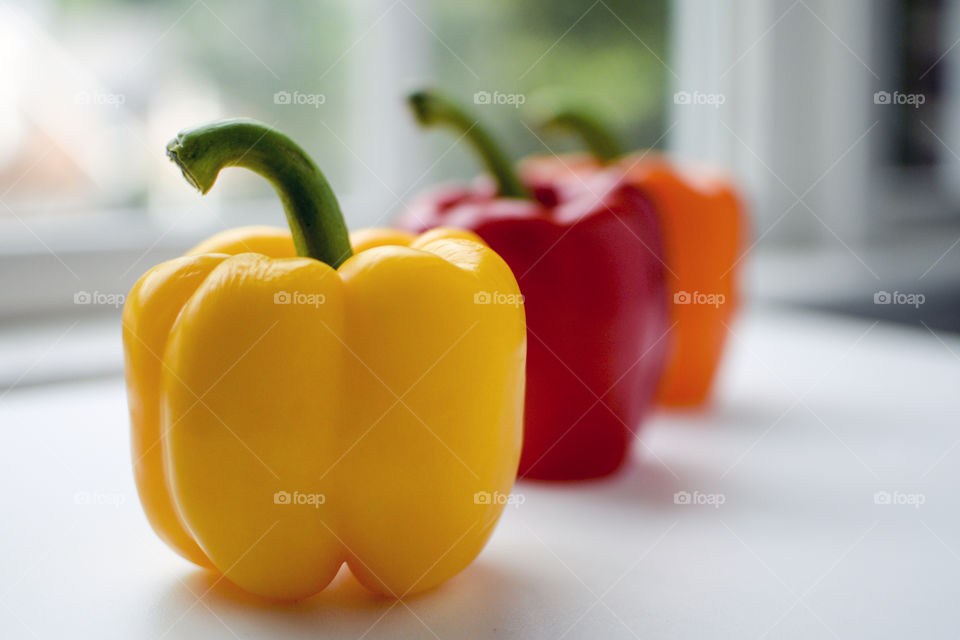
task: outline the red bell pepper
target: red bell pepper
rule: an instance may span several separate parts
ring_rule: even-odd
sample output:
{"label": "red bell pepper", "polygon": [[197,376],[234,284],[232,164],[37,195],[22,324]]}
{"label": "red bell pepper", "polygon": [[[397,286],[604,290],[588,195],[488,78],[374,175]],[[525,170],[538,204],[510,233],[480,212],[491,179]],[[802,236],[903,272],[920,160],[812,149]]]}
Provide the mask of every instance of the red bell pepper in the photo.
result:
{"label": "red bell pepper", "polygon": [[[669,331],[666,287],[657,217],[644,193],[614,175],[601,173],[580,181],[543,181],[528,188],[519,181],[512,167],[483,128],[456,105],[432,92],[415,92],[409,100],[421,125],[451,125],[479,151],[493,180],[483,179],[474,184],[443,187],[420,196],[400,217],[398,226],[415,232],[438,226],[466,228],[476,233],[508,263],[517,278],[526,305],[528,330],[528,360],[524,442],[520,465],[520,477],[557,480],[596,477],[612,473],[624,462],[634,435],[650,407],[665,359]],[[495,291],[478,303],[511,303]]]}
{"label": "red bell pepper", "polygon": [[657,394],[657,400],[661,405],[691,407],[702,405],[708,397],[726,344],[729,326],[737,312],[740,297],[737,268],[746,233],[747,219],[742,200],[730,182],[705,170],[686,171],[662,155],[648,152],[622,155],[617,141],[599,120],[578,109],[559,108],[545,114],[541,128],[571,130],[582,138],[591,153],[583,154],[530,156],[520,163],[519,172],[524,180],[535,182],[577,179],[600,172],[615,171],[649,195],[659,216],[667,268],[671,319],[674,326],[667,363]]}

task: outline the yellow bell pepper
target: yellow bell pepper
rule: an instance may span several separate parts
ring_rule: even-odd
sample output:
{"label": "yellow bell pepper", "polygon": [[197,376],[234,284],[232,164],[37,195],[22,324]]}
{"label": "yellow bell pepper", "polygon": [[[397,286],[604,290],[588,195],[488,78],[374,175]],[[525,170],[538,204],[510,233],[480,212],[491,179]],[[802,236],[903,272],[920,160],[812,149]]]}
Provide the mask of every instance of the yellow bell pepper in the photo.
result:
{"label": "yellow bell pepper", "polygon": [[[167,150],[191,184],[206,194],[223,166],[243,166],[274,183],[293,232],[261,227],[236,228],[209,239],[184,256],[158,265],[136,282],[124,307],[123,328],[135,474],[142,505],[157,534],[185,558],[217,571],[245,590],[271,598],[300,600],[327,587],[344,563],[366,588],[395,598],[431,587],[464,569],[483,548],[501,513],[515,477],[521,445],[526,347],[524,311],[516,282],[507,265],[473,233],[442,229],[417,236],[394,230],[368,230],[348,236],[338,204],[324,177],[305,153],[284,135],[252,121],[230,120],[183,131]],[[485,292],[508,294],[517,304],[482,304]]]}

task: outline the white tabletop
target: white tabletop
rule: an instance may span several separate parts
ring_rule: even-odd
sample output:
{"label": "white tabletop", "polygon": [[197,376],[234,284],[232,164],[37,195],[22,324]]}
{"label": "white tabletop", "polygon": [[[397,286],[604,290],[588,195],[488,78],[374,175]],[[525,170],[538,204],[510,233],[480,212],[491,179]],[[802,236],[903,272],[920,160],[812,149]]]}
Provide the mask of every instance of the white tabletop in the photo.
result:
{"label": "white tabletop", "polygon": [[[960,514],[960,428],[960,337],[809,314],[755,311],[739,323],[713,411],[705,414],[658,414],[645,428],[631,464],[612,480],[570,485],[518,484],[524,503],[508,508],[487,549],[466,571],[434,591],[399,603],[369,596],[344,572],[326,592],[299,605],[272,605],[247,596],[180,559],[152,534],[138,504],[132,482],[124,389],[120,379],[15,389],[0,399],[0,486],[3,490],[0,542],[0,638],[29,638],[470,638],[943,637],[960,634]],[[675,494],[686,490],[694,501],[723,504],[675,504]]]}

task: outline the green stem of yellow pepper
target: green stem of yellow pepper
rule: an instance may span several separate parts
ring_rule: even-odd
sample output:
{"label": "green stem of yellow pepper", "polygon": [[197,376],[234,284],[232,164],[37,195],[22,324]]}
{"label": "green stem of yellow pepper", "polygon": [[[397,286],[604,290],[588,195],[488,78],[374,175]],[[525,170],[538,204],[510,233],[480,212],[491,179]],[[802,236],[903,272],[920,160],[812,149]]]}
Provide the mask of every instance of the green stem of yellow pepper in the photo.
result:
{"label": "green stem of yellow pepper", "polygon": [[408,95],[408,102],[413,111],[418,122],[424,126],[447,125],[469,141],[480,156],[497,183],[499,196],[510,198],[525,198],[529,195],[514,171],[510,162],[483,126],[462,107],[441,93],[431,90],[421,90]]}
{"label": "green stem of yellow pepper", "polygon": [[580,136],[589,151],[600,164],[607,164],[621,155],[622,151],[616,138],[606,126],[597,118],[580,109],[572,108],[561,108],[551,113],[549,117],[542,122],[539,128],[546,130],[554,129],[571,131]]}
{"label": "green stem of yellow pepper", "polygon": [[304,151],[286,136],[262,123],[243,118],[217,121],[181,131],[167,146],[167,155],[178,165],[186,179],[204,195],[211,189],[221,169],[232,166],[247,168],[266,178],[273,186],[282,202],[298,255],[315,259],[336,268],[352,255],[348,231],[337,200],[326,178]]}

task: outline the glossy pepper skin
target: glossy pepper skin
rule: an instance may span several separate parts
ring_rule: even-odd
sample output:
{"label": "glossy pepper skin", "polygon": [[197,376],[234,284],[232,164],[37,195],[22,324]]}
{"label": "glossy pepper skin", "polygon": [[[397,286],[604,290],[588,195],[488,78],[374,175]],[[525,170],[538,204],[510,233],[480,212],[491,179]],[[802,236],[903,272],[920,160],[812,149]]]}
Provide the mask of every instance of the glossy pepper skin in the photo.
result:
{"label": "glossy pepper skin", "polygon": [[524,445],[520,465],[520,477],[556,480],[578,479],[608,475],[620,467],[651,403],[664,360],[668,330],[666,292],[656,217],[643,193],[611,175],[598,175],[582,184],[538,183],[529,198],[498,151],[491,153],[489,139],[478,125],[435,93],[423,92],[412,95],[411,102],[422,124],[449,123],[481,139],[472,141],[479,147],[497,184],[482,180],[473,185],[443,187],[418,197],[397,221],[400,227],[414,232],[442,225],[469,229],[485,240],[514,270],[526,303],[529,339]]}
{"label": "glossy pepper skin", "polygon": [[388,229],[355,232],[351,246],[334,196],[311,160],[285,136],[252,121],[225,121],[182,132],[168,150],[189,181],[206,193],[223,166],[244,166],[264,175],[277,187],[294,233],[262,226],[235,229],[210,238],[187,255],[155,266],[136,283],[125,305],[123,327],[135,473],[139,494],[151,524],[163,540],[186,558],[217,571],[243,589],[273,599],[301,599],[324,589],[345,562],[365,588],[394,598],[431,587],[461,571],[482,549],[503,510],[503,500],[482,498],[510,493],[521,446],[526,333],[523,306],[477,305],[474,298],[490,289],[520,295],[507,264],[475,236],[459,230],[438,230],[419,236]]}
{"label": "glossy pepper skin", "polygon": [[597,173],[610,172],[636,186],[649,196],[658,214],[662,233],[673,330],[667,364],[657,392],[657,402],[665,406],[696,407],[707,402],[724,351],[730,326],[739,306],[738,264],[745,240],[747,221],[742,200],[728,179],[706,169],[684,169],[662,155],[647,152],[621,156],[618,144],[595,119],[571,110],[559,110],[543,123],[544,128],[565,128],[574,130],[584,139],[592,153],[557,156],[532,156],[521,161],[518,172],[525,181],[535,183],[580,180]]}

